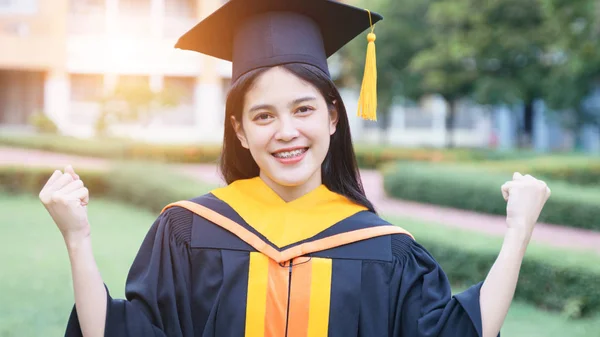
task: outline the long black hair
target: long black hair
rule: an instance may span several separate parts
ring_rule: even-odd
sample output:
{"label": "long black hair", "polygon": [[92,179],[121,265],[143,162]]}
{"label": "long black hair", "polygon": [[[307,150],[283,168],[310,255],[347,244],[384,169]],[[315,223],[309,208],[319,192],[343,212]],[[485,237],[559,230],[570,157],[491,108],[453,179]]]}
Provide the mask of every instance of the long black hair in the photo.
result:
{"label": "long black hair", "polygon": [[[363,188],[353,147],[347,113],[340,94],[332,80],[322,71],[314,66],[298,63],[291,63],[280,66],[317,88],[326,100],[329,111],[336,110],[338,115],[338,121],[335,133],[331,136],[329,149],[321,168],[322,182],[330,190],[346,197],[351,200],[368,208],[371,212],[375,212],[373,205],[367,198]],[[231,87],[227,96],[223,146],[221,155],[220,166],[221,175],[228,184],[240,179],[254,178],[259,175],[259,168],[248,149],[244,148],[240,143],[231,122],[232,115],[240,122],[246,94],[258,76],[270,68],[259,68],[242,75]]]}

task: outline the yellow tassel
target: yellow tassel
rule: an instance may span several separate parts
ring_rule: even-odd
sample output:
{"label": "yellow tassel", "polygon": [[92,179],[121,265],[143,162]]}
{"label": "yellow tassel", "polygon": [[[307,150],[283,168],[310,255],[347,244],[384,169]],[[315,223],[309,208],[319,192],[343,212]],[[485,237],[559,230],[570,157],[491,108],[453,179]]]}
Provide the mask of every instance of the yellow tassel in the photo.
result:
{"label": "yellow tassel", "polygon": [[376,36],[374,33],[374,27],[372,23],[370,10],[367,10],[371,24],[371,31],[367,36],[368,43],[365,64],[364,74],[358,104],[358,110],[357,115],[366,120],[377,120],[376,114],[377,106],[377,76],[376,59],[375,44]]}

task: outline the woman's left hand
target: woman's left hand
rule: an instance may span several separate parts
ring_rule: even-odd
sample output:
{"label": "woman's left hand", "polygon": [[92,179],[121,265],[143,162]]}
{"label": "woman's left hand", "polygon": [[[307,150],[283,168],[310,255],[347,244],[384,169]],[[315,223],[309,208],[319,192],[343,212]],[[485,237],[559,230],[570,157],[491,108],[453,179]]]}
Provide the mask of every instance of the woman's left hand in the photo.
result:
{"label": "woman's left hand", "polygon": [[515,230],[523,234],[527,240],[529,239],[543,207],[550,196],[551,192],[545,182],[537,179],[528,174],[524,176],[517,172],[515,172],[511,181],[507,181],[501,188],[502,193],[504,198],[507,202],[507,224],[509,229]]}

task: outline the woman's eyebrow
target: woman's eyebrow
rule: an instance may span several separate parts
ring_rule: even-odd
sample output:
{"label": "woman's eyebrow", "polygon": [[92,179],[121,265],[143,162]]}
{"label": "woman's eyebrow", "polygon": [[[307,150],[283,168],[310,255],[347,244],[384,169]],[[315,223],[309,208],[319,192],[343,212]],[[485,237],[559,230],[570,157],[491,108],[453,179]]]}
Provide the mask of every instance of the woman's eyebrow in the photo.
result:
{"label": "woman's eyebrow", "polygon": [[301,103],[308,101],[316,100],[317,98],[313,96],[303,96],[305,97],[298,98],[292,101],[289,105],[289,107],[292,107]]}
{"label": "woman's eyebrow", "polygon": [[260,104],[252,107],[249,111],[251,113],[255,111],[262,110],[274,110],[274,106],[272,105],[264,104]]}
{"label": "woman's eyebrow", "polygon": [[[298,98],[289,103],[289,105],[288,105],[290,108],[294,106],[304,102],[316,100],[316,97],[312,96],[303,96],[305,97]],[[249,111],[251,113],[258,110],[273,110],[276,108],[272,105],[268,104],[260,104],[252,107]]]}

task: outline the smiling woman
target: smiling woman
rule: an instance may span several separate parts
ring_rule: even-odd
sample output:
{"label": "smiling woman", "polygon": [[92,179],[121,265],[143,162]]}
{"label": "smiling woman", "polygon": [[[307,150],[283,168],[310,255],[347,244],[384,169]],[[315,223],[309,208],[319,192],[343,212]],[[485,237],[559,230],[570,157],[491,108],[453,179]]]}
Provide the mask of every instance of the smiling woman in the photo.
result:
{"label": "smiling woman", "polygon": [[[532,229],[549,192],[545,184],[529,176],[517,175],[498,190],[508,202],[509,227],[502,251],[485,283],[481,282],[453,296],[446,275],[432,256],[409,232],[380,218],[366,197],[360,182],[345,107],[328,71],[327,58],[382,18],[378,14],[331,0],[231,0],[180,38],[177,47],[232,61],[232,85],[227,101],[221,170],[228,185],[195,198],[166,205],[145,238],[127,277],[126,300],[113,299],[104,284],[93,257],[86,207],[90,196],[72,167],[54,173],[39,196],[65,237],[71,262],[76,302],[68,323],[66,336],[236,336],[301,337],[342,336],[451,337],[497,337],[511,302],[521,260]],[[367,34],[368,45],[365,78],[360,97],[360,115],[372,119],[375,108],[374,33]]]}
{"label": "smiling woman", "polygon": [[341,194],[373,211],[373,207],[366,197],[362,187],[352,144],[347,113],[337,88],[326,74],[311,64],[291,63],[269,68],[255,69],[243,75],[232,87],[228,96],[226,108],[226,120],[221,170],[226,183],[258,176],[285,200],[290,201],[309,192],[323,183],[330,190]]}

